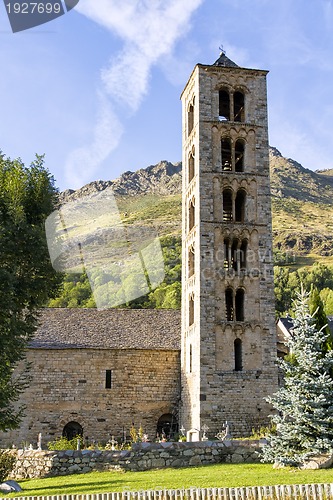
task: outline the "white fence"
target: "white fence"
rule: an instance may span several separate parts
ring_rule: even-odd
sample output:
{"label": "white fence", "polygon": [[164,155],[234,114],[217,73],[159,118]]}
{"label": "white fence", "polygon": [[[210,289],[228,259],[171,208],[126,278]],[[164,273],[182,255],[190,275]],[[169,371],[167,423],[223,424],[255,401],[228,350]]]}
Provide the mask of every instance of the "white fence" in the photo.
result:
{"label": "white fence", "polygon": [[192,488],[186,489],[135,491],[126,491],[115,493],[64,495],[36,497],[15,497],[15,500],[333,500],[333,483],[329,484],[282,485],[233,488]]}

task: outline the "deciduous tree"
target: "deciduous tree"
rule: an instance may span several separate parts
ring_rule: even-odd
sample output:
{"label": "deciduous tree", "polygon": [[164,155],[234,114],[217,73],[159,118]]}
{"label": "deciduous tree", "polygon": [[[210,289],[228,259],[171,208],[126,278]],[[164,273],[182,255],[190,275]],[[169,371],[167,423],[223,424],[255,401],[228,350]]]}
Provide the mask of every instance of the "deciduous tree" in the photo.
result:
{"label": "deciduous tree", "polygon": [[27,382],[27,372],[25,368],[25,353],[27,345],[32,338],[37,326],[39,308],[45,304],[48,298],[58,286],[59,278],[52,268],[49,257],[44,228],[44,220],[53,211],[56,201],[57,193],[52,177],[43,164],[43,157],[38,156],[28,169],[20,159],[10,160],[0,152],[0,325],[0,430],[7,430],[18,426],[23,410],[15,405]]}

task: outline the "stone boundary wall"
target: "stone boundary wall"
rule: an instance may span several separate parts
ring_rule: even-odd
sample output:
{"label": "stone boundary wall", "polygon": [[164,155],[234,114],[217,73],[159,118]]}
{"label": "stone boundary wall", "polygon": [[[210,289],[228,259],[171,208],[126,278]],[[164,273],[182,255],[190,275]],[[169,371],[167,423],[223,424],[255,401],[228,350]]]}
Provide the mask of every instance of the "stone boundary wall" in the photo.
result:
{"label": "stone boundary wall", "polygon": [[89,450],[76,451],[72,450],[56,451],[18,450],[12,453],[17,453],[17,463],[10,478],[16,479],[45,477],[83,473],[94,471],[121,470],[130,471],[143,471],[157,468],[197,466],[218,463],[251,463],[260,461],[259,454],[260,450],[259,441],[232,441],[200,442],[169,442],[157,444],[149,443],[134,444],[131,450],[115,451]]}

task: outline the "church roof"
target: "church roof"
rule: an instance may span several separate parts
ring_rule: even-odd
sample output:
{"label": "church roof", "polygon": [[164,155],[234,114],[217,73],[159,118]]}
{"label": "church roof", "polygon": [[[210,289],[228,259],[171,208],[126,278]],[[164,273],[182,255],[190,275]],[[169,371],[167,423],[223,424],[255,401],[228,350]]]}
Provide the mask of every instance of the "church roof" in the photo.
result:
{"label": "church roof", "polygon": [[220,56],[215,62],[213,65],[214,66],[227,67],[239,67],[239,66],[227,57],[224,52],[221,52]]}
{"label": "church roof", "polygon": [[181,315],[179,310],[151,309],[115,309],[99,310],[91,308],[49,308],[42,310],[40,317],[40,325],[33,340],[29,344],[29,348],[44,349],[71,349],[75,348],[104,349],[142,349],[165,350],[180,350]]}

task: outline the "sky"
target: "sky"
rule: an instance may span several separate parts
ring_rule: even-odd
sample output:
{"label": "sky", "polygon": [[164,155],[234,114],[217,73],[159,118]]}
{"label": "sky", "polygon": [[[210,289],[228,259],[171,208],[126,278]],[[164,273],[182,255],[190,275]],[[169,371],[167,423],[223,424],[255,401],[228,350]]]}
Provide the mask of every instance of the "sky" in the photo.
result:
{"label": "sky", "polygon": [[218,57],[222,45],[227,56],[240,66],[268,70],[269,144],[279,149],[282,154],[295,160],[311,170],[333,168],[333,101],[330,97],[333,90],[333,0],[80,0],[76,7],[66,14],[46,24],[17,33],[12,33],[4,5],[0,4],[0,148],[7,157],[21,158],[28,166],[36,154],[45,154],[45,164],[54,177],[60,190],[78,188],[94,180],[113,180],[127,170],[134,171],[165,160],[176,162],[181,160],[181,110],[180,95],[196,63],[213,64]]}

